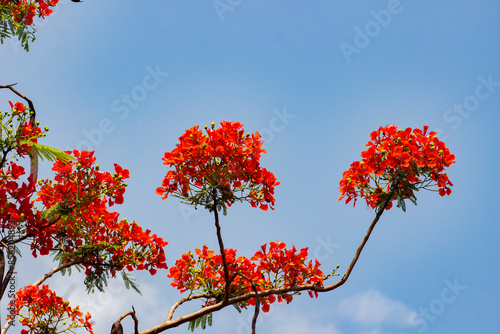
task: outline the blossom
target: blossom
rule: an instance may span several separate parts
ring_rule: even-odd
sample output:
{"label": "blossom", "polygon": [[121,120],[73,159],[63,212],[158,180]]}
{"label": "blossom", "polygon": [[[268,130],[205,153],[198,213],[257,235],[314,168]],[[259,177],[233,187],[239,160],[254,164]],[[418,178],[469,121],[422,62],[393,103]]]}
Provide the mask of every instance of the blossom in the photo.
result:
{"label": "blossom", "polygon": [[55,160],[53,167],[55,174],[54,180],[40,180],[41,187],[37,193],[37,201],[41,202],[45,208],[45,213],[40,215],[37,224],[29,227],[27,232],[34,236],[31,246],[33,255],[45,255],[54,247],[63,251],[66,261],[75,261],[84,265],[86,275],[102,276],[108,273],[114,276],[119,270],[148,270],[153,276],[158,269],[167,269],[164,248],[168,243],[149,230],[145,230],[135,222],[130,222],[126,219],[120,219],[118,213],[109,210],[113,205],[122,203],[126,185],[123,180],[129,178],[129,171],[116,164],[114,174],[100,170],[99,166],[95,164],[94,152],[74,150],[70,152],[76,159],[72,161]]}
{"label": "blossom", "polygon": [[[284,242],[270,242],[269,249],[265,243],[250,259],[242,256],[237,256],[235,249],[225,249],[226,260],[231,281],[229,288],[231,297],[253,293],[252,285],[248,279],[254,282],[258,291],[262,291],[275,288],[282,288],[298,286],[305,284],[311,284],[322,286],[324,279],[324,273],[319,269],[320,263],[316,260],[307,262],[308,248],[303,248],[299,251],[294,247],[287,249]],[[202,249],[195,249],[196,255],[191,252],[185,254],[170,268],[168,277],[173,279],[171,285],[177,288],[182,293],[188,291],[205,293],[209,296],[204,306],[212,305],[221,300],[226,288],[223,265],[222,256],[209,249],[205,244]],[[294,292],[289,292],[277,296],[271,295],[260,298],[263,312],[269,311],[269,307],[273,302],[292,301]],[[241,308],[250,305],[255,305],[255,297],[238,304]],[[317,296],[317,292],[308,291],[311,297]]]}
{"label": "blossom", "polygon": [[23,23],[24,25],[29,26],[33,24],[33,20],[36,15],[42,17],[46,17],[50,15],[53,11],[50,7],[55,7],[60,0],[34,0],[36,1],[24,0],[15,1],[9,0],[0,0],[0,6],[8,8],[8,10],[11,14],[15,22],[19,23]]}
{"label": "blossom", "polygon": [[185,200],[187,204],[202,205],[210,210],[222,208],[226,211],[226,206],[230,206],[236,201],[247,201],[254,207],[258,207],[264,210],[273,209],[275,203],[274,194],[274,187],[279,184],[272,172],[260,166],[261,154],[266,152],[262,147],[261,135],[257,132],[245,135],[242,124],[235,122],[227,122],[223,121],[220,128],[214,129],[214,122],[211,128],[205,127],[206,135],[195,126],[187,130],[179,139],[180,143],[171,152],[166,152],[163,159],[164,163],[172,168],[167,173],[160,187],[155,191],[164,199],[171,195]]}
{"label": "blossom", "polygon": [[[69,302],[56,295],[45,283],[42,287],[30,285],[18,291],[15,297],[11,302],[14,314],[10,314],[6,321],[12,320],[12,315],[20,315],[20,321],[22,325],[28,328],[28,330],[24,329],[20,332],[24,334],[51,333],[62,332],[76,328],[81,327],[85,328],[89,333],[94,334],[93,327],[94,323],[91,319],[90,312],[85,314],[79,310],[78,306],[74,308],[70,307]],[[20,312],[25,311],[26,315]]]}
{"label": "blossom", "polygon": [[[428,126],[424,126],[423,130],[409,128],[402,130],[393,125],[389,125],[372,132],[366,150],[361,153],[362,160],[353,162],[348,170],[344,171],[339,187],[341,194],[339,200],[346,198],[346,204],[354,199],[354,206],[359,196],[364,199],[369,207],[381,209],[387,200],[386,209],[391,209],[392,201],[397,199],[399,205],[405,210],[404,200],[409,199],[416,204],[415,190],[428,189],[433,186],[437,186],[437,190],[441,196],[450,194],[452,184],[444,170],[455,162],[455,157],[438,137],[434,131],[428,132]],[[387,198],[388,193],[392,194],[391,198]]]}

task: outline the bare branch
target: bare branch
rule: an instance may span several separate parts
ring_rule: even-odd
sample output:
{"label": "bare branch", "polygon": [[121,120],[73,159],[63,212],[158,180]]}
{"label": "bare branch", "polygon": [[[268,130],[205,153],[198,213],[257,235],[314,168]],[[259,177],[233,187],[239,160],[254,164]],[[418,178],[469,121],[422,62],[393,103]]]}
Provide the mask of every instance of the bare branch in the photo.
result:
{"label": "bare branch", "polygon": [[135,312],[135,308],[132,306],[133,311],[129,311],[124,314],[112,325],[111,334],[123,334],[123,328],[121,324],[121,321],[126,317],[130,315],[133,318],[134,322],[134,334],[138,334],[138,319],[136,316]]}
{"label": "bare branch", "polygon": [[225,282],[225,286],[224,303],[226,303],[229,299],[230,288],[229,271],[228,267],[225,253],[225,249],[222,238],[221,233],[221,229],[218,216],[217,205],[216,188],[213,191],[213,202],[214,200],[213,208],[215,219],[216,231],[220,250],[223,264]]}
{"label": "bare branch", "polygon": [[260,298],[254,281],[246,276],[242,274],[239,275],[250,282],[255,293],[255,297],[256,299],[254,315],[252,321],[252,334],[255,334],[255,331],[256,323],[260,308]]}
{"label": "bare branch", "polygon": [[79,263],[82,261],[71,261],[66,263],[65,263],[58,266],[54,268],[45,274],[38,280],[34,283],[31,285],[35,286],[38,286],[43,283],[43,282],[49,278],[54,274],[64,269]]}
{"label": "bare branch", "polygon": [[200,294],[196,295],[191,295],[181,299],[176,302],[170,309],[166,320],[164,321],[166,322],[170,321],[173,317],[173,315],[175,311],[179,306],[185,302],[195,299],[206,298],[210,297],[208,296],[210,295],[203,294]]}

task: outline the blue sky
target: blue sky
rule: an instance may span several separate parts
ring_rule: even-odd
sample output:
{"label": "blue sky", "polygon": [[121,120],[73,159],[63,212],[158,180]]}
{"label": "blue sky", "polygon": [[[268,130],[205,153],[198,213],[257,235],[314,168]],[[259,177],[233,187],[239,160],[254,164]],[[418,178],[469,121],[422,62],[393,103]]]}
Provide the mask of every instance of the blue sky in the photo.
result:
{"label": "blue sky", "polygon": [[[344,273],[375,214],[360,204],[354,208],[337,201],[339,181],[344,170],[359,156],[373,129],[393,123],[402,128],[430,125],[456,156],[456,163],[447,171],[454,185],[452,195],[443,198],[432,192],[418,193],[418,206],[408,205],[406,214],[395,208],[383,215],[347,284],[316,299],[298,295],[291,305],[274,304],[269,315],[261,315],[257,333],[395,334],[412,333],[499,333],[500,319],[498,196],[500,80],[500,1],[368,1],[353,3],[346,1],[268,1],[229,0],[189,2],[85,1],[77,4],[62,0],[52,17],[38,24],[37,40],[27,54],[12,40],[0,46],[0,83],[18,83],[16,88],[34,101],[39,121],[51,129],[44,143],[63,149],[94,149],[102,169],[111,169],[115,162],[130,170],[131,178],[120,213],[157,233],[171,243],[165,248],[170,266],[183,253],[203,246],[218,247],[211,215],[182,205],[175,199],[162,200],[154,193],[166,172],[161,160],[164,152],[172,149],[185,128],[224,120],[243,122],[246,131],[260,131],[266,141],[262,165],[274,172],[281,184],[276,190],[276,210],[267,213],[242,204],[233,207],[221,223],[226,245],[249,257],[265,242],[280,240],[298,248],[309,247],[310,255],[319,259],[325,272],[339,264]],[[80,275],[54,277],[49,285],[74,302],[95,312],[98,333],[108,332],[110,324],[134,304],[143,330],[163,321],[169,308],[180,296],[162,271],[153,277],[141,272],[135,275],[143,290],[143,297],[126,291],[119,281],[112,283],[108,293],[86,296]],[[214,326],[204,333],[249,333],[251,310],[240,315],[232,308],[214,315]],[[30,266],[27,254],[18,270],[18,286],[29,284],[53,266],[48,259]],[[0,109],[6,111],[11,94],[1,90]],[[50,177],[50,164],[44,163],[41,176]],[[180,314],[196,309],[196,305],[178,310]],[[185,333],[186,325],[170,332]]]}

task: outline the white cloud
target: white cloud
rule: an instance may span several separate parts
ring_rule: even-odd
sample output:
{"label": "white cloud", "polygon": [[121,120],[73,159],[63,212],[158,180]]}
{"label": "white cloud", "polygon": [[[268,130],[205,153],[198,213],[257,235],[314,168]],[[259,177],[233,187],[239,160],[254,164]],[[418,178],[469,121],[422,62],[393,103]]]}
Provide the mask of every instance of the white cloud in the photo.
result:
{"label": "white cloud", "polygon": [[333,323],[325,324],[321,324],[316,317],[307,312],[300,313],[294,310],[292,311],[284,307],[276,310],[276,311],[272,316],[272,331],[269,333],[276,334],[286,333],[291,334],[340,334],[340,332]]}
{"label": "white cloud", "polygon": [[[46,282],[57,294],[65,299],[70,301],[70,305],[74,307],[78,305],[81,311],[85,312],[89,311],[96,324],[94,327],[94,333],[108,333],[112,324],[123,314],[132,310],[133,305],[139,320],[139,329],[145,329],[158,324],[164,320],[168,311],[167,307],[169,304],[162,295],[161,291],[156,286],[143,282],[138,282],[142,295],[139,295],[136,291],[126,289],[122,280],[119,276],[115,279],[108,280],[108,286],[105,293],[98,292],[87,294],[83,281],[85,277],[84,274],[74,270],[71,276],[67,276],[56,275]],[[133,330],[133,321],[131,317],[127,317],[122,322],[125,332]],[[83,333],[86,331],[79,331]]]}
{"label": "white cloud", "polygon": [[[408,326],[408,319],[415,312],[406,305],[398,301],[393,300],[376,290],[370,290],[344,299],[338,304],[337,309],[338,314],[343,317],[348,319],[356,324],[373,327],[378,327],[383,325],[399,327],[404,327]],[[375,328],[373,333],[379,333]]]}

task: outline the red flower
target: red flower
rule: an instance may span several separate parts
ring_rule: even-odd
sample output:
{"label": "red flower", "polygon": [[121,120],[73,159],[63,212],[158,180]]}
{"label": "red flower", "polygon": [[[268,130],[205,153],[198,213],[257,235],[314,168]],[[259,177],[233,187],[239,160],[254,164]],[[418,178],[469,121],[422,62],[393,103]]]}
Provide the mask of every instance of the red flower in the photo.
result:
{"label": "red flower", "polygon": [[[399,130],[394,126],[386,126],[372,132],[366,150],[361,153],[362,160],[351,163],[350,169],[344,172],[340,184],[341,200],[346,197],[346,204],[354,199],[354,206],[358,197],[364,198],[368,206],[372,208],[379,208],[388,200],[387,210],[392,207],[392,201],[397,199],[400,206],[405,210],[404,199],[409,199],[416,203],[416,198],[414,192],[420,189],[427,189],[433,186],[437,186],[440,195],[450,194],[452,184],[443,170],[454,163],[455,156],[449,152],[444,143],[438,139],[435,132],[428,132],[428,126],[424,126],[423,130],[407,128],[406,130]],[[387,199],[388,192],[392,192],[392,198]]]}
{"label": "red flower", "polygon": [[[233,277],[229,288],[231,297],[242,295],[253,292],[251,283],[248,279],[254,282],[258,291],[308,284],[322,286],[324,279],[324,274],[319,268],[319,262],[306,261],[308,253],[305,247],[299,253],[294,246],[289,250],[283,242],[271,242],[267,252],[267,244],[263,245],[259,251],[250,259],[241,256],[237,257],[235,249],[226,249],[225,253],[229,271],[229,277]],[[176,261],[175,266],[171,267],[169,277],[173,279],[171,285],[177,288],[182,293],[188,291],[206,293],[214,298],[208,299],[204,305],[213,305],[219,296],[223,295],[226,287],[222,259],[221,255],[214,252],[204,245],[203,249],[195,249],[196,255],[190,252],[182,255],[181,259]],[[263,312],[268,312],[270,304],[278,300],[280,303],[284,299],[288,302],[292,301],[294,293],[277,296],[272,295],[260,298]],[[239,304],[240,308],[249,305],[255,305],[255,299],[253,298]],[[310,297],[317,296],[317,293],[309,292]]]}
{"label": "red flower", "polygon": [[[69,302],[65,301],[50,290],[48,286],[44,284],[42,287],[30,285],[18,291],[11,303],[14,307],[14,314],[10,314],[6,321],[10,321],[13,315],[20,315],[20,321],[23,326],[28,327],[29,330],[23,329],[21,333],[31,334],[64,332],[73,328],[83,327],[90,333],[94,333],[92,327],[94,324],[89,313],[84,315],[79,309],[79,307],[73,308],[69,307]],[[25,316],[21,311],[28,312]]]}
{"label": "red flower", "polygon": [[179,138],[180,142],[175,149],[170,152],[166,152],[163,159],[165,164],[173,168],[173,170],[168,171],[160,187],[155,191],[164,199],[171,195],[185,199],[189,204],[202,205],[210,210],[221,207],[225,210],[236,201],[247,201],[254,207],[258,206],[264,210],[274,206],[274,187],[279,184],[273,173],[260,166],[261,153],[266,153],[262,146],[261,136],[256,132],[252,135],[243,133],[243,125],[237,122],[221,122],[221,127],[217,129],[206,127],[206,135],[195,126],[189,129]]}
{"label": "red flower", "polygon": [[87,275],[94,273],[99,275],[107,271],[113,276],[120,270],[149,270],[151,274],[155,274],[157,269],[167,269],[164,247],[169,244],[156,235],[151,235],[151,230],[144,230],[136,223],[124,219],[120,220],[118,213],[108,211],[111,206],[122,203],[126,185],[123,180],[129,177],[129,171],[116,164],[114,174],[102,171],[95,164],[94,152],[74,151],[70,152],[78,159],[69,162],[55,161],[53,169],[56,173],[54,181],[42,180],[37,200],[43,203],[47,212],[54,212],[44,219],[40,219],[35,226],[31,226],[29,231],[34,237],[31,247],[35,256],[38,252],[44,256],[53,246],[55,236],[64,236],[57,248],[62,249],[67,255],[67,261],[77,261],[85,266]]}

